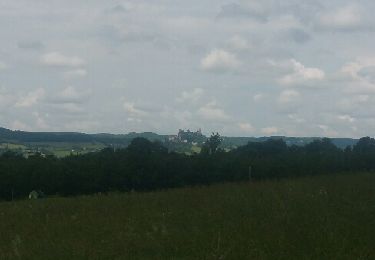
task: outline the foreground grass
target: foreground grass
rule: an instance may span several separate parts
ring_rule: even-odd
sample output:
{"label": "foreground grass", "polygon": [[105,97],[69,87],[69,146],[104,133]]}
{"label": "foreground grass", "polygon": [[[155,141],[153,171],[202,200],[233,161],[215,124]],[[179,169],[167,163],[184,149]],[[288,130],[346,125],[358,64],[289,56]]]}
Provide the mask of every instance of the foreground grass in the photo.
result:
{"label": "foreground grass", "polygon": [[208,187],[182,189],[150,193],[114,194],[106,196],[92,196],[73,198],[54,198],[36,201],[20,201],[12,203],[0,203],[0,259],[375,259],[375,174],[353,174],[349,175],[312,177],[300,179],[244,184],[226,184]]}

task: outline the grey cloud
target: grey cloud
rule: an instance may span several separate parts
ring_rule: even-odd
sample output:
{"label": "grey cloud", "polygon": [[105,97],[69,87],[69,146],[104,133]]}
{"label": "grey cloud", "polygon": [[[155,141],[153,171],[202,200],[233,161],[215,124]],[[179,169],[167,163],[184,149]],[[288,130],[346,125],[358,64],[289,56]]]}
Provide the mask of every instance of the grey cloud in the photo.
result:
{"label": "grey cloud", "polygon": [[72,103],[48,103],[50,104],[46,104],[46,110],[53,115],[54,115],[55,119],[69,120],[71,118],[80,118],[84,119],[89,114],[88,112],[82,104]]}
{"label": "grey cloud", "polygon": [[286,34],[289,38],[298,43],[302,44],[307,42],[311,40],[311,38],[310,34],[305,31],[306,30],[294,28],[289,30],[288,30]]}
{"label": "grey cloud", "polygon": [[296,18],[305,24],[309,24],[324,7],[319,1],[299,0],[278,1],[278,0],[249,1],[248,1],[243,0],[239,2],[222,5],[221,9],[217,17],[220,18],[246,18],[253,19],[259,22],[264,23],[268,22],[276,17],[280,17],[289,15]]}
{"label": "grey cloud", "polygon": [[295,0],[291,1],[283,1],[283,4],[281,13],[287,14],[289,13],[296,17],[299,20],[304,24],[308,25],[315,19],[316,15],[320,13],[324,9],[324,5],[320,2],[323,2],[318,0],[313,1],[307,0]]}
{"label": "grey cloud", "polygon": [[18,48],[28,50],[41,50],[45,48],[45,46],[42,42],[38,41],[21,41],[17,43]]}
{"label": "grey cloud", "polygon": [[89,101],[91,95],[91,91],[81,91],[76,89],[76,88],[70,86],[65,88],[54,94],[48,94],[50,95],[46,98],[46,102],[53,104],[83,104]]}
{"label": "grey cloud", "polygon": [[159,36],[157,33],[132,30],[127,30],[127,27],[118,28],[113,25],[108,24],[106,25],[101,25],[99,28],[95,29],[95,36],[105,41],[109,41],[118,44],[122,44],[128,42],[138,43],[141,42],[153,42],[157,40]]}
{"label": "grey cloud", "polygon": [[120,5],[117,5],[113,7],[110,9],[110,13],[125,13],[127,10],[124,6],[119,4]]}
{"label": "grey cloud", "polygon": [[205,46],[198,44],[196,44],[192,43],[194,44],[189,44],[187,47],[188,52],[193,55],[203,55],[206,51],[207,53],[207,50]]}
{"label": "grey cloud", "polygon": [[358,73],[358,75],[364,78],[373,83],[375,83],[375,66],[369,66],[362,68]]}
{"label": "grey cloud", "polygon": [[258,11],[253,9],[247,8],[244,6],[237,3],[230,3],[232,4],[227,4],[222,6],[220,12],[217,17],[220,18],[252,18],[260,22],[267,22],[267,14],[266,14],[259,10]]}
{"label": "grey cloud", "polygon": [[141,101],[137,102],[136,103],[136,107],[143,111],[144,111],[149,114],[158,113],[160,113],[163,109],[163,104],[154,103],[150,102]]}
{"label": "grey cloud", "polygon": [[122,40],[126,42],[153,42],[157,40],[158,39],[158,35],[154,33],[142,32],[129,32],[122,34]]}

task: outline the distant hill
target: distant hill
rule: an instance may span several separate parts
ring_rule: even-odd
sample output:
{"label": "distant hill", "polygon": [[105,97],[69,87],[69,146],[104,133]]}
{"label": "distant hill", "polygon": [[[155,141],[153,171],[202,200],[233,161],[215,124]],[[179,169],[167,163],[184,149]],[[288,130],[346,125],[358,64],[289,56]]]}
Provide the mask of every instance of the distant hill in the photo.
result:
{"label": "distant hill", "polygon": [[112,143],[118,143],[122,144],[130,142],[133,139],[137,137],[143,137],[153,141],[163,141],[167,136],[155,134],[151,132],[139,133],[133,133],[119,135],[103,133],[99,134],[89,134],[74,132],[34,132],[18,131],[14,131],[4,128],[0,128],[0,142],[27,142],[25,143],[34,142],[75,142],[79,143],[92,142],[100,142],[109,144]]}
{"label": "distant hill", "polygon": [[4,142],[4,141],[27,142],[89,142],[94,141],[93,136],[88,134],[72,132],[36,132],[14,131],[4,128],[0,128],[0,141]]}
{"label": "distant hill", "polygon": [[[275,136],[269,137],[224,137],[222,145],[224,147],[236,147],[240,146],[245,145],[249,142],[261,142],[265,141],[270,138],[277,139],[283,139],[288,146],[295,145],[302,146],[312,142],[312,141],[323,138],[319,137],[295,137]],[[333,144],[342,149],[346,147],[355,145],[358,141],[358,139],[346,138],[330,138]]]}
{"label": "distant hill", "polygon": [[41,153],[47,155],[54,155],[60,157],[64,157],[71,154],[81,154],[98,151],[106,147],[113,147],[120,148],[128,146],[133,139],[137,137],[141,137],[146,138],[152,141],[157,141],[164,142],[168,135],[160,135],[150,132],[140,133],[118,134],[119,135],[106,133],[94,134],[90,134],[74,132],[36,132],[14,131],[4,128],[0,128],[0,153],[1,153],[7,150],[13,150],[18,153],[28,156],[37,153]]}
{"label": "distant hill", "polygon": [[[133,132],[126,134],[112,134],[106,133],[90,134],[75,132],[37,132],[15,131],[0,127],[0,151],[12,147],[8,145],[3,145],[10,143],[25,146],[21,149],[20,146],[13,146],[18,149],[22,154],[43,151],[47,154],[54,154],[60,156],[65,156],[71,153],[84,153],[97,151],[105,147],[126,147],[135,137],[142,137],[152,141],[158,141],[163,143],[171,151],[186,153],[190,153],[199,151],[202,143],[208,138],[199,131],[193,132],[180,130],[177,135],[161,135],[151,132],[137,133]],[[296,137],[273,136],[269,137],[223,137],[223,141],[221,147],[228,150],[245,145],[249,142],[261,142],[270,138],[279,139],[283,139],[287,145],[304,145],[309,143],[316,139],[321,139],[316,137]],[[331,138],[332,142],[338,147],[343,149],[347,146],[351,146],[357,143],[358,139],[344,138]]]}

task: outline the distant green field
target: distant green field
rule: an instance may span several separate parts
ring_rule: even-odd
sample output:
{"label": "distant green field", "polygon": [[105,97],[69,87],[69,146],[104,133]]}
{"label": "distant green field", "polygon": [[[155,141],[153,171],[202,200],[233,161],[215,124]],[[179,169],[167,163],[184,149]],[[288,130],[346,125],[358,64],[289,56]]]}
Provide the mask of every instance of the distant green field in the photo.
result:
{"label": "distant green field", "polygon": [[0,149],[8,149],[12,150],[19,149],[26,149],[26,146],[21,144],[7,143],[0,143]]}
{"label": "distant green field", "polygon": [[0,202],[0,259],[375,259],[375,174],[349,174],[351,175],[313,177],[290,180],[235,184],[225,184],[208,187],[187,188],[157,192],[101,195],[72,198],[53,198],[35,201]]}
{"label": "distant green field", "polygon": [[98,143],[79,143],[59,142],[55,142],[51,143],[29,143],[30,146],[34,147],[38,147],[39,149],[43,149],[49,153],[53,154],[57,157],[65,157],[71,154],[85,154],[85,153],[98,151],[106,147],[104,144]]}
{"label": "distant green field", "polygon": [[83,154],[91,152],[95,152],[100,150],[106,147],[104,144],[95,142],[86,143],[70,142],[31,142],[22,144],[6,143],[0,143],[0,149],[6,149],[15,151],[20,151],[26,153],[27,150],[33,152],[37,151],[48,154],[52,154],[58,157],[65,157],[71,154]]}

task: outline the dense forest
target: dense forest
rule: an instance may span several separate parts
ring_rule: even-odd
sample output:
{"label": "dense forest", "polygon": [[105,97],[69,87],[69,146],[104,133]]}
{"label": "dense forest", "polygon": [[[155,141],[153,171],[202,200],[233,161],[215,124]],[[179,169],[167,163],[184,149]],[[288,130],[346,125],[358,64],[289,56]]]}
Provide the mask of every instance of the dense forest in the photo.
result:
{"label": "dense forest", "polygon": [[5,200],[24,198],[33,190],[41,190],[48,195],[69,196],[73,195],[137,190],[144,191],[194,185],[208,185],[213,183],[238,181],[259,180],[273,178],[280,178],[353,171],[375,171],[375,139],[368,137],[361,138],[355,145],[341,149],[334,145],[331,140],[326,138],[314,141],[304,146],[288,145],[281,139],[269,139],[263,142],[252,142],[227,152],[220,148],[221,138],[219,134],[212,134],[205,143],[200,153],[189,155],[171,152],[160,142],[138,137],[132,140],[128,147],[121,149],[107,148],[95,153],[57,158],[53,156],[42,156],[37,154],[28,158],[13,152],[5,152],[0,157],[0,199]]}

